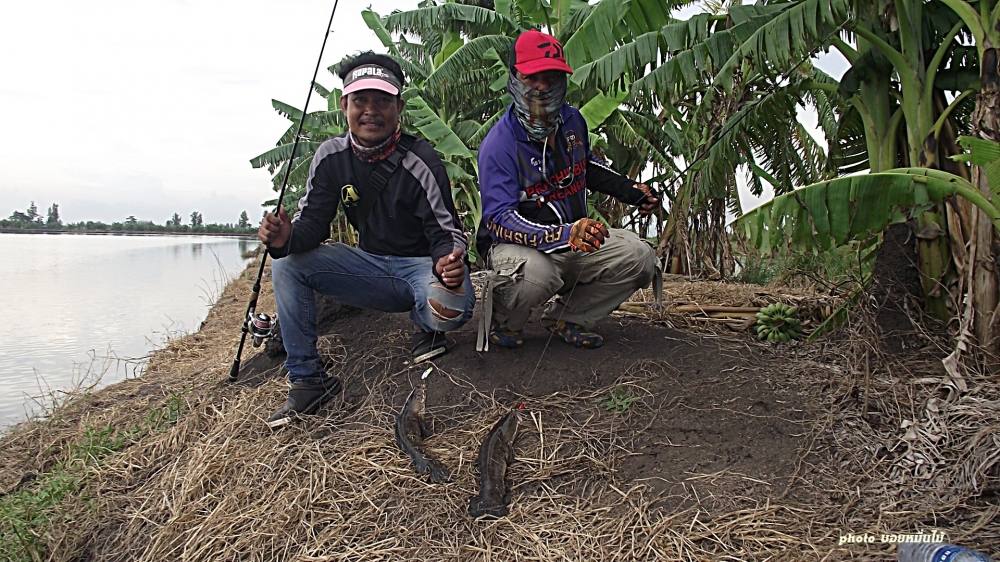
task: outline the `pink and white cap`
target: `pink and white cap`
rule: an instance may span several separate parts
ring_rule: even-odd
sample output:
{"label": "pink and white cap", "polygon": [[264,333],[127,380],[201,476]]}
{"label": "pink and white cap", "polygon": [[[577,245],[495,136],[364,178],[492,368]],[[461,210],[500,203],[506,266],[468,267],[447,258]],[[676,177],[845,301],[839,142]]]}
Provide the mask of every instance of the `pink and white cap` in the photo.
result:
{"label": "pink and white cap", "polygon": [[373,89],[385,92],[391,95],[399,95],[401,84],[400,80],[388,68],[373,64],[365,64],[352,69],[344,81],[343,95],[366,89]]}

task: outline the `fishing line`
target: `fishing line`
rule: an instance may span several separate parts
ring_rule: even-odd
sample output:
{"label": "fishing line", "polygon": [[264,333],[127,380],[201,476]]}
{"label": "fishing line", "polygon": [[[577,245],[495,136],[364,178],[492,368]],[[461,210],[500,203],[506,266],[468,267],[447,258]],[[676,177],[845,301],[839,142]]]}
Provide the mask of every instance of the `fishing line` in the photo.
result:
{"label": "fishing line", "polygon": [[[339,0],[335,0],[317,59],[312,79],[309,86],[305,104],[303,105],[291,152],[282,182],[275,210],[276,215],[280,212],[297,149],[307,114],[309,102],[315,86],[324,51],[332,29],[332,25]],[[250,301],[243,319],[241,339],[229,374],[229,379],[232,383],[237,380],[239,372],[241,356],[248,332],[255,317],[255,311],[261,287],[261,281],[268,255],[266,250],[262,256]]]}
{"label": "fishing line", "polygon": [[[810,51],[806,56],[790,69],[783,73],[778,81],[774,83],[772,89],[759,99],[752,102],[743,108],[744,112],[737,116],[731,125],[727,127],[683,170],[664,188],[664,194],[667,188],[671,187],[689,171],[694,165],[703,160],[715,145],[719,142],[731,131],[750,113],[750,109],[763,102],[778,91],[778,82],[785,80],[797,69],[812,58],[814,51]],[[528,386],[532,382],[555,332],[550,332],[542,351],[528,380]],[[823,38],[820,43],[825,43],[827,39],[840,32],[851,20],[848,19]],[[567,304],[576,287],[580,283],[576,282],[566,297]],[[556,322],[556,326],[560,322],[566,307],[564,303]],[[645,194],[642,198],[633,204],[637,205],[646,199]]]}

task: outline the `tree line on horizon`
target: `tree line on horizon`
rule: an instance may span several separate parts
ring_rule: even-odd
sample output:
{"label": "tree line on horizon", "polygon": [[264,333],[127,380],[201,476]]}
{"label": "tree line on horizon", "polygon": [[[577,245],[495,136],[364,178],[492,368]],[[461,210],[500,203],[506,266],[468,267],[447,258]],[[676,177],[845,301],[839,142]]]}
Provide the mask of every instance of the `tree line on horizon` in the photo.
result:
{"label": "tree line on horizon", "polygon": [[0,219],[0,228],[10,230],[37,231],[98,232],[149,232],[182,233],[198,232],[203,233],[253,233],[258,228],[252,223],[246,211],[242,211],[237,223],[213,223],[205,224],[201,212],[192,211],[187,222],[176,212],[161,225],[149,220],[140,220],[132,214],[121,221],[116,221],[109,224],[101,221],[81,221],[64,224],[60,216],[59,204],[54,203],[48,208],[44,216],[40,213],[35,201],[31,201],[25,211],[15,210],[5,219]]}

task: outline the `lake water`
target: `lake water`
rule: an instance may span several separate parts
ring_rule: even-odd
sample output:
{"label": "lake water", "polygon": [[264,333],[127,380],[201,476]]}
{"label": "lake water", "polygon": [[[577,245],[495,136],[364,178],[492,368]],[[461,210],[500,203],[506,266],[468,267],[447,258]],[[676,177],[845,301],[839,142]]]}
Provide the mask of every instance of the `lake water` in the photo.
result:
{"label": "lake water", "polygon": [[164,345],[168,338],[196,331],[227,282],[242,271],[248,262],[241,255],[259,245],[255,240],[221,237],[0,234],[0,288],[3,296],[0,329],[0,430],[26,418],[26,414],[39,411],[33,398],[68,388],[99,375],[102,386],[142,373],[149,352]]}

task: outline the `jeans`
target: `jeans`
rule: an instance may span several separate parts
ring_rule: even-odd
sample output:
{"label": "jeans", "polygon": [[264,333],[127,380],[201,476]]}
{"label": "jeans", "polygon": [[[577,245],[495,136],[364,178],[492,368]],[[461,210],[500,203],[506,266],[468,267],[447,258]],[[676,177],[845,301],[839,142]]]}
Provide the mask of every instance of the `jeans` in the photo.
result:
{"label": "jeans", "polygon": [[286,364],[290,381],[324,374],[316,346],[317,338],[315,291],[330,296],[345,305],[389,312],[410,312],[410,317],[420,331],[449,331],[459,328],[473,315],[475,295],[467,267],[463,288],[452,290],[445,288],[433,274],[431,256],[407,257],[375,255],[353,247],[338,243],[273,260],[272,277],[281,334],[287,355]]}

